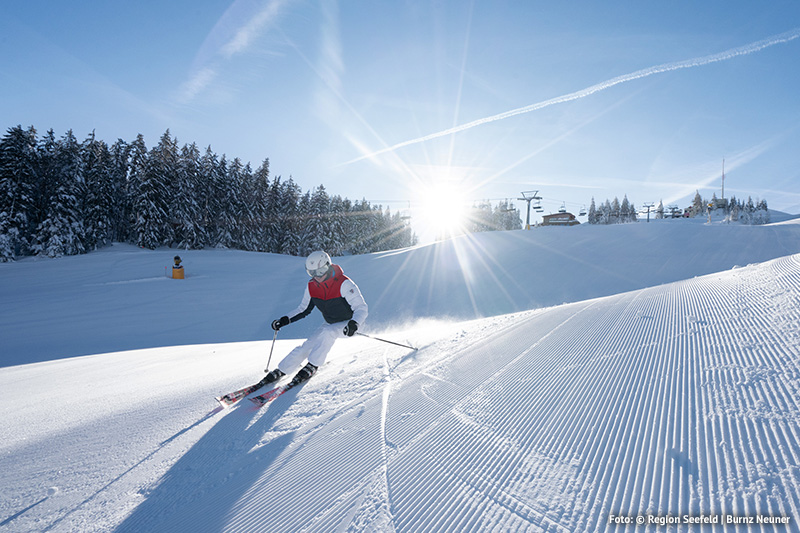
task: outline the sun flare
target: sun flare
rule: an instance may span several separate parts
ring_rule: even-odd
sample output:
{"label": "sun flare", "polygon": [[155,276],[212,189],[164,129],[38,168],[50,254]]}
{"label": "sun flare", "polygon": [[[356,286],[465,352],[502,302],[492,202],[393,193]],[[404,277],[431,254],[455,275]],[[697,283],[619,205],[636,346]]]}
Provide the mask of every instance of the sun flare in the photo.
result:
{"label": "sun flare", "polygon": [[454,185],[445,183],[427,187],[420,196],[419,218],[424,230],[438,240],[446,238],[463,233],[467,220],[468,208],[467,201],[462,191]]}

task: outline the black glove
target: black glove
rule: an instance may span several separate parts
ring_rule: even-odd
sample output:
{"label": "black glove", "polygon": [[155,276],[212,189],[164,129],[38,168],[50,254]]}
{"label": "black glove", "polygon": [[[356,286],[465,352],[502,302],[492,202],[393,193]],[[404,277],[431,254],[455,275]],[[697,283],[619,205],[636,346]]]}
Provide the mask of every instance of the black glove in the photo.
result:
{"label": "black glove", "polygon": [[344,327],[343,332],[346,336],[350,337],[354,335],[356,332],[358,328],[358,324],[355,320],[350,320],[346,326]]}
{"label": "black glove", "polygon": [[273,321],[272,324],[272,329],[276,331],[280,330],[280,328],[289,324],[290,324],[290,320],[288,316],[284,316],[279,319]]}

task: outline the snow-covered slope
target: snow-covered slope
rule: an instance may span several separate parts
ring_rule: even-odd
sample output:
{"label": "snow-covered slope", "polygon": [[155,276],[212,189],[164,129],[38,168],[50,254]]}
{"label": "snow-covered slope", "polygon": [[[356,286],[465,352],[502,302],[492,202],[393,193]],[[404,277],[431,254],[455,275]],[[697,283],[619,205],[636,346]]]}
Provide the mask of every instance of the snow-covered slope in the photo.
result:
{"label": "snow-covered slope", "polygon": [[[706,225],[694,220],[665,220],[656,222],[601,227],[585,225],[569,228],[540,228],[536,230],[479,234],[408,250],[336,259],[359,285],[370,306],[370,327],[374,330],[399,327],[402,323],[420,318],[445,317],[462,320],[552,306],[677,281],[800,252],[800,223],[770,226]],[[0,264],[0,301],[7,307],[0,324],[3,352],[0,367],[65,357],[160,346],[264,340],[271,337],[270,322],[297,307],[307,278],[300,258],[222,250],[180,252],[186,266],[187,280],[170,280],[163,275],[176,250],[149,251],[118,244],[90,255],[50,260],[26,260],[11,264]],[[281,338],[304,338],[316,328],[316,323],[307,319],[281,331]]]}
{"label": "snow-covered slope", "polygon": [[[597,266],[597,292],[615,291],[626,283],[646,283],[648,287],[595,298],[593,293],[567,304],[470,321],[423,319],[404,329],[371,330],[375,334],[421,347],[415,352],[361,337],[337,342],[327,363],[311,381],[258,411],[248,403],[225,411],[216,408],[211,396],[240,387],[262,374],[269,341],[156,348],[49,361],[0,369],[0,386],[6,399],[0,409],[0,529],[12,531],[583,531],[621,530],[614,518],[659,522],[686,515],[728,521],[782,516],[790,522],[775,531],[798,531],[800,492],[800,260],[797,249],[765,263],[754,264],[764,250],[797,247],[797,226],[785,225],[786,233],[769,228],[746,241],[739,229],[696,226],[694,236],[713,231],[718,256],[745,250],[730,261],[742,266],[697,277],[690,267],[709,268],[708,243],[681,243],[683,262],[665,253],[638,257],[621,280],[616,253],[635,245],[611,227],[583,230],[584,254],[564,256],[566,233],[482,236],[480,257],[509,273],[508,278],[470,277],[484,268],[478,259],[460,273],[475,302],[490,300],[487,285],[498,283],[494,301],[504,302],[522,289],[500,281],[513,278],[524,287],[528,265],[506,262],[523,241],[540,250],[539,292],[554,294],[553,286],[595,287],[585,279]],[[380,272],[408,281],[416,271],[438,280],[438,271],[418,265],[425,259],[442,269],[423,249],[347,260],[359,283],[380,287],[369,274],[388,262],[394,267]],[[227,255],[246,285],[261,275],[234,252],[198,252],[196,262]],[[652,243],[674,251],[687,226],[664,225],[663,235]],[[265,258],[271,271],[289,273],[292,258]],[[49,280],[51,296],[67,299],[72,290]],[[300,341],[278,340],[275,361]],[[33,272],[56,261],[24,264]],[[439,244],[456,255],[461,244]],[[698,526],[683,524],[674,530],[696,531]],[[746,530],[774,530],[761,524]],[[87,316],[100,321],[100,309]],[[150,254],[129,249],[130,256]]]}

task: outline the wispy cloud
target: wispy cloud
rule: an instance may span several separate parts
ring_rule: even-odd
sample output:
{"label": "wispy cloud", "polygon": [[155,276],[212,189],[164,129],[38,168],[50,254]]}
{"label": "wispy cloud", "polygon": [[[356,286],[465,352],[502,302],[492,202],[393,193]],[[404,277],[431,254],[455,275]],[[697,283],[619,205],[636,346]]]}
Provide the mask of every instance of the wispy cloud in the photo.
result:
{"label": "wispy cloud", "polygon": [[197,54],[190,77],[179,88],[177,98],[184,103],[190,102],[203,92],[219,77],[219,73],[226,63],[234,57],[251,49],[254,43],[278,18],[290,0],[271,0],[255,3],[250,0],[236,0],[223,14],[209,33]]}
{"label": "wispy cloud", "polygon": [[654,66],[616,77],[580,90],[544,101],[473,121],[421,137],[402,142],[361,156],[344,163],[349,164],[389,152],[393,152],[400,148],[420,143],[453,134],[496,121],[527,113],[558,104],[580,99],[620,84],[657,74],[682,69],[698,67],[753,53],[778,44],[790,42],[800,37],[800,27],[793,30],[742,46],[724,51],[720,53]]}
{"label": "wispy cloud", "polygon": [[[257,37],[262,34],[264,30],[276,20],[285,4],[288,4],[287,0],[269,0],[265,5],[236,30],[232,38],[222,47],[221,52],[224,57],[228,58],[245,51],[249,48]],[[239,5],[245,3],[246,0],[237,0],[226,13],[238,8]]]}
{"label": "wispy cloud", "polygon": [[217,76],[217,70],[207,66],[195,71],[191,77],[181,85],[179,92],[182,101],[191,101],[211,83]]}

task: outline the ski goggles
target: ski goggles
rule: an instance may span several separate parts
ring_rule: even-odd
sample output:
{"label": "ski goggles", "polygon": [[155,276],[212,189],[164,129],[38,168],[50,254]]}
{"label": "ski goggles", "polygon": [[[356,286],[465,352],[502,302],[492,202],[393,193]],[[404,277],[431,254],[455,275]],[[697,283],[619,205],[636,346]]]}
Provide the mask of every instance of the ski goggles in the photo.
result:
{"label": "ski goggles", "polygon": [[323,277],[329,271],[330,267],[330,265],[325,265],[325,266],[317,268],[318,269],[307,269],[307,273],[312,277]]}

